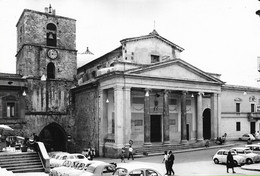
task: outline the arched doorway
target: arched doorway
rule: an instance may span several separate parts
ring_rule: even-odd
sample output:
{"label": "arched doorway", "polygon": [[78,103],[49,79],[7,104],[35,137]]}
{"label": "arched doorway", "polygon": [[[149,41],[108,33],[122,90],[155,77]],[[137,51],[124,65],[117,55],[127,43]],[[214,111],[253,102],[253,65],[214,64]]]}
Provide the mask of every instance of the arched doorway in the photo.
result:
{"label": "arched doorway", "polygon": [[43,128],[39,135],[40,141],[42,141],[45,145],[46,148],[48,152],[53,150],[54,151],[66,151],[67,137],[65,130],[58,124],[56,123],[51,123]]}
{"label": "arched doorway", "polygon": [[211,110],[208,108],[204,110],[203,115],[203,138],[206,139],[210,139],[211,137]]}

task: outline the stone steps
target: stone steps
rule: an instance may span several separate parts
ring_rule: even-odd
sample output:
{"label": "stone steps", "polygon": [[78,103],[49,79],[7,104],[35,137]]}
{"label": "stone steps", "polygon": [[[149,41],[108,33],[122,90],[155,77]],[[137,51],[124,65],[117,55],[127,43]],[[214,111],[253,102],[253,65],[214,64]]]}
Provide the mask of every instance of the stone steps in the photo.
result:
{"label": "stone steps", "polygon": [[0,156],[0,167],[5,169],[14,173],[33,172],[44,172],[44,169],[41,161],[40,158],[36,152],[30,152],[12,153],[7,152],[5,153],[1,153]]}

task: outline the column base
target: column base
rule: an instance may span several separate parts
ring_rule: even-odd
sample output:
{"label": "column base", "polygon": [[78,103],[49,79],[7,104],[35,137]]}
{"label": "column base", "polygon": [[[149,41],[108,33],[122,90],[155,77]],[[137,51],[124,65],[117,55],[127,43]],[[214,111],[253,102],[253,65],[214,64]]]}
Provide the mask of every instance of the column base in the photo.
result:
{"label": "column base", "polygon": [[181,144],[188,144],[188,141],[186,140],[181,140]]}
{"label": "column base", "polygon": [[142,145],[147,146],[152,146],[152,143],[150,142],[146,142]]}
{"label": "column base", "polygon": [[201,142],[205,140],[202,138],[199,139],[197,139],[197,142]]}
{"label": "column base", "polygon": [[165,141],[164,140],[163,145],[170,145],[171,144],[170,141]]}

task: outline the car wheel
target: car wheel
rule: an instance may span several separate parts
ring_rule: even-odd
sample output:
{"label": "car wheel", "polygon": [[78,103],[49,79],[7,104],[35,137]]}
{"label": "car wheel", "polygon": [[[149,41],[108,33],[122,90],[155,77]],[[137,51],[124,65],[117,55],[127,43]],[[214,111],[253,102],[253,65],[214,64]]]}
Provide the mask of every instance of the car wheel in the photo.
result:
{"label": "car wheel", "polygon": [[216,158],[215,157],[214,162],[215,164],[219,164],[219,160]]}
{"label": "car wheel", "polygon": [[235,159],[234,162],[234,166],[238,166],[238,163]]}
{"label": "car wheel", "polygon": [[248,158],[247,160],[246,158],[246,163],[249,164],[253,164],[253,160]]}

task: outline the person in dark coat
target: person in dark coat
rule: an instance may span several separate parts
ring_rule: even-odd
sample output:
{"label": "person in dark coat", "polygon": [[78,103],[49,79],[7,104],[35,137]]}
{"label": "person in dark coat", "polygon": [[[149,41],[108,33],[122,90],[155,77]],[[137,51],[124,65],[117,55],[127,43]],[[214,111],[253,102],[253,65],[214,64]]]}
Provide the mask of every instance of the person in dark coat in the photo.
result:
{"label": "person in dark coat", "polygon": [[227,157],[227,166],[226,164],[227,168],[227,173],[229,173],[229,168],[231,168],[233,172],[234,173],[235,173],[234,168],[234,164],[235,166],[233,156],[232,155],[230,151],[229,150]]}
{"label": "person in dark coat", "polygon": [[172,172],[173,176],[175,174],[172,167],[173,167],[174,162],[175,158],[174,153],[173,155],[172,151],[169,151],[168,158],[168,168],[169,174],[170,176]]}

